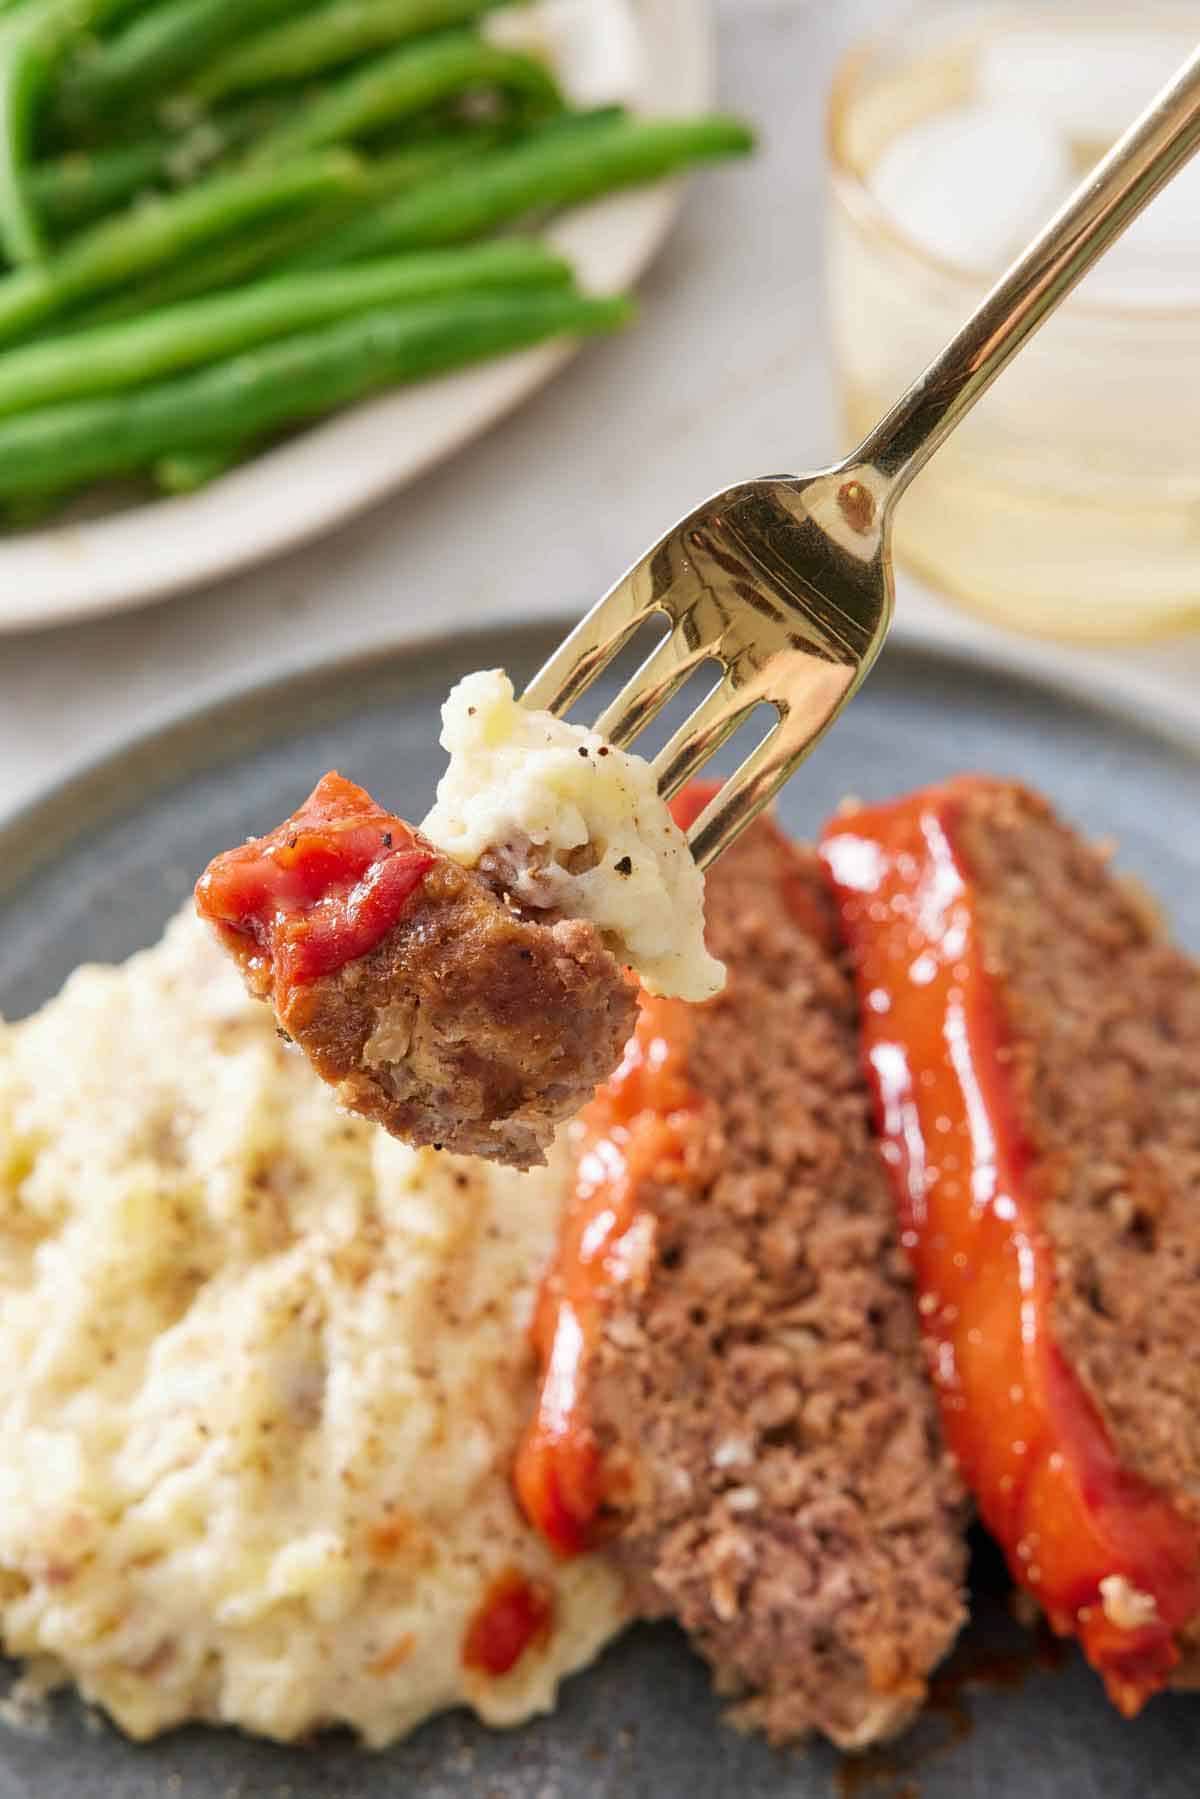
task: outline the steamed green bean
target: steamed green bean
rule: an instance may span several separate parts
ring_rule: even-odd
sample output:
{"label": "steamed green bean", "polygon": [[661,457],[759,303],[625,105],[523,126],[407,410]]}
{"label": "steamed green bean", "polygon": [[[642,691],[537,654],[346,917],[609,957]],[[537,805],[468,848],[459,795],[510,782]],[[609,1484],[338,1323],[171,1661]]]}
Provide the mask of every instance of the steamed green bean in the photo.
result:
{"label": "steamed green bean", "polygon": [[271,167],[209,177],[191,189],[135,207],[81,233],[44,261],[0,276],[0,343],[9,342],[45,318],[90,295],[102,292],[170,261],[228,231],[296,205],[352,188],[361,178],[361,164],[343,151],[328,151]]}
{"label": "steamed green bean", "polygon": [[264,30],[226,51],[205,67],[188,83],[188,92],[209,100],[295,82],[345,64],[376,50],[389,48],[425,33],[469,23],[497,4],[499,0],[331,0],[330,4],[319,6]]}
{"label": "steamed green bean", "polygon": [[34,167],[30,178],[31,190],[39,212],[49,225],[60,228],[78,224],[126,201],[161,178],[169,148],[169,141],[155,137],[90,152],[72,152]]}
{"label": "steamed green bean", "polygon": [[702,159],[749,151],[753,135],[736,120],[715,115],[706,119],[650,122],[622,117],[584,132],[550,130],[501,149],[475,167],[452,170],[414,190],[353,219],[295,258],[294,266],[323,266],[398,249],[469,240],[523,215],[588,200],[619,188],[656,180],[675,169]]}
{"label": "steamed green bean", "polygon": [[186,129],[173,133],[162,131],[91,151],[74,150],[33,166],[30,186],[39,211],[49,225],[59,230],[77,227],[107,211],[116,209],[155,185],[183,186],[240,148],[278,114],[277,105],[258,101],[197,118]]}
{"label": "steamed green bean", "polygon": [[576,335],[617,329],[631,316],[627,300],[589,298],[565,291],[535,291],[510,295],[476,294],[348,319],[259,347],[199,371],[126,393],[65,403],[0,421],[0,499],[149,467],[163,454],[217,448],[324,415],[385,386],[406,382],[564,334]]}
{"label": "steamed green bean", "polygon": [[174,494],[194,491],[289,429],[379,389],[561,335],[614,329],[629,315],[628,301],[580,294],[568,263],[547,244],[507,234],[570,205],[751,147],[750,132],[727,117],[647,122],[614,105],[589,112],[569,108],[545,59],[510,48],[484,26],[491,10],[523,0],[0,0],[0,521],[19,528],[102,476],[137,475]]}
{"label": "steamed green bean", "polygon": [[20,30],[20,19],[0,33],[0,243],[9,261],[18,264],[34,262],[44,253],[45,236],[30,190],[30,166],[35,110],[47,64],[35,34]]}
{"label": "steamed green bean", "polygon": [[469,133],[447,135],[363,164],[361,178],[346,190],[302,210],[292,208],[276,220],[258,221],[205,246],[202,257],[180,259],[130,292],[109,295],[70,319],[70,329],[134,317],[177,302],[228,289],[270,273],[304,249],[310,248],[356,215],[399,192],[483,152],[497,142],[496,132],[484,126]]}
{"label": "steamed green bean", "polygon": [[74,126],[116,115],[132,102],[156,98],[203,60],[242,36],[287,16],[295,10],[295,0],[164,0],[138,13],[121,31],[98,46],[84,46],[65,70],[57,98],[56,114],[64,124]]}
{"label": "steamed green bean", "polygon": [[150,471],[156,486],[165,494],[176,496],[190,494],[211,483],[237,464],[248,452],[244,445],[230,446],[219,449],[171,452],[158,458]]}
{"label": "steamed green bean", "polygon": [[405,46],[334,82],[308,106],[259,140],[255,154],[263,159],[348,141],[383,125],[410,118],[446,99],[484,88],[505,90],[520,95],[551,112],[562,105],[556,84],[546,68],[529,57],[495,48],[471,32],[441,34],[427,41]]}
{"label": "steamed green bean", "polygon": [[0,244],[10,261],[19,264],[35,262],[45,251],[45,235],[31,188],[32,147],[36,112],[46,82],[71,44],[112,17],[124,0],[27,0],[25,5],[10,10],[0,21]]}
{"label": "steamed green bean", "polygon": [[353,314],[475,290],[565,287],[571,282],[570,264],[535,240],[511,238],[459,250],[424,252],[340,270],[285,276],[159,310],[128,321],[17,347],[0,358],[0,417],[33,409],[55,401],[139,386],[158,377],[242,351],[258,343]]}

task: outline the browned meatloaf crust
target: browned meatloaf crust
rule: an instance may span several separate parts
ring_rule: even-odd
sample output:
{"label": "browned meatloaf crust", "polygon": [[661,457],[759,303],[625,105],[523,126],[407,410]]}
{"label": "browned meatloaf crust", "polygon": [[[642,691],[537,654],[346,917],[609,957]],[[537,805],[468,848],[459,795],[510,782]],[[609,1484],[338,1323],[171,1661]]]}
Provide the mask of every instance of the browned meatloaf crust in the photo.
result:
{"label": "browned meatloaf crust", "polygon": [[575,919],[546,924],[520,918],[477,875],[440,856],[404,917],[371,952],[306,985],[296,986],[278,1016],[282,1029],[300,1045],[321,1077],[335,1086],[340,1103],[412,1144],[442,1147],[523,1168],[540,1163],[558,1126],[580,1108],[615,1065],[635,1022],[635,993],[592,925]]}
{"label": "browned meatloaf crust", "polygon": [[923,1371],[912,1297],[872,1133],[859,1065],[854,994],[815,854],[791,847],[771,824],[758,824],[713,868],[708,881],[709,944],[730,970],[727,990],[707,1006],[689,1052],[691,1081],[713,1101],[701,1190],[644,1182],[637,1200],[658,1218],[658,1262],[642,1293],[621,1289],[608,1320],[595,1374],[594,1413],[603,1446],[633,1460],[635,1507],[612,1552],[630,1573],[644,1613],[676,1615],[713,1666],[719,1690],[740,1701],[734,1719],[780,1742],[820,1729],[842,1746],[858,1747],[900,1728],[923,1698],[926,1676],[948,1651],[964,1620],[964,1497],[941,1441],[933,1397]]}
{"label": "browned meatloaf crust", "polygon": [[196,905],[240,967],[252,992],[272,1004],[281,1030],[296,1042],[344,1105],[412,1144],[443,1147],[524,1168],[541,1161],[558,1125],[578,1110],[617,1063],[635,1019],[636,1001],[623,971],[590,923],[520,915],[496,881],[461,867],[352,781],[330,770],[296,811],[275,830],[217,855],[196,884]]}
{"label": "browned meatloaf crust", "polygon": [[[963,807],[961,836],[978,888],[985,952],[1003,998],[1019,1069],[1024,1120],[1033,1142],[1056,1262],[1055,1321],[1060,1343],[1104,1417],[1122,1462],[1169,1492],[1186,1516],[1200,1518],[1200,967],[1168,942],[1145,900],[1112,873],[1106,854],[1065,828],[1042,799],[1020,788],[979,786]],[[1194,1656],[1184,1678],[1200,1675]]]}

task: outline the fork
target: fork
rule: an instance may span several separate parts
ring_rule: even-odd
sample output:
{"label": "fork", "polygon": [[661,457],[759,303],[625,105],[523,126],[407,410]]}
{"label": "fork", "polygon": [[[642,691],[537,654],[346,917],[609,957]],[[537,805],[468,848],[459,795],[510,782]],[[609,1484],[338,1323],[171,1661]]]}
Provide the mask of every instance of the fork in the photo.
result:
{"label": "fork", "polygon": [[669,799],[765,701],[778,715],[769,730],[695,820],[688,838],[696,862],[706,868],[773,798],[862,684],[886,640],[895,603],[890,534],[894,507],[910,482],[1016,353],[1131,221],[1200,146],[1200,47],[993,288],[965,325],[863,442],[846,459],[810,475],[767,477],[725,489],[680,521],[590,611],[526,687],[524,703],[562,716],[649,619],[665,615],[668,632],[595,723],[615,746],[627,748],[704,663],[719,664],[720,679],[651,763],[662,795]]}

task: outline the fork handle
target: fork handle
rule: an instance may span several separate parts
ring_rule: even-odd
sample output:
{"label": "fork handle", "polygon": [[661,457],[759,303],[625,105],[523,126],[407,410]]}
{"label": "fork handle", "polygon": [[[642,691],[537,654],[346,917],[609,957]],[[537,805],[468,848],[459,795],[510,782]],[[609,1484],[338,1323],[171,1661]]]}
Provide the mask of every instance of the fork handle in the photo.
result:
{"label": "fork handle", "polygon": [[1200,47],[995,285],[964,326],[843,465],[871,468],[876,496],[890,506],[1024,344],[1121,233],[1200,146]]}

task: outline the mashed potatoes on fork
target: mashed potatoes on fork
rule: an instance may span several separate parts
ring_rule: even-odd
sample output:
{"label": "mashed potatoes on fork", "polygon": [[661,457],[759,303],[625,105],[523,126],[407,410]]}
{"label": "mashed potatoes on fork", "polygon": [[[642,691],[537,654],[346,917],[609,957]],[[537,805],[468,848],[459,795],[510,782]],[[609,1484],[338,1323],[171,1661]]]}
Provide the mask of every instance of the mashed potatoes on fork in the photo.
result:
{"label": "mashed potatoes on fork", "polygon": [[503,670],[472,673],[457,684],[443,708],[441,742],[451,759],[422,830],[435,844],[469,868],[487,858],[517,901],[595,923],[608,949],[636,970],[647,990],[701,1003],[721,991],[725,970],[705,947],[704,877],[659,791],[652,766],[636,754],[615,748],[594,731],[524,707]]}
{"label": "mashed potatoes on fork", "polygon": [[[225,1722],[285,1740],[340,1722],[380,1747],[444,1707],[465,1703],[491,1724],[512,1724],[552,1705],[559,1678],[591,1659],[625,1620],[618,1578],[597,1559],[556,1564],[515,1509],[508,1475],[534,1382],[524,1336],[538,1272],[554,1243],[564,1189],[561,1164],[529,1175],[409,1150],[338,1110],[301,1058],[287,1051],[201,924],[181,915],[160,944],[119,968],[83,968],[36,1017],[0,1031],[0,1636],[49,1678],[72,1679],[131,1735],[142,1738],[191,1718]],[[469,1649],[494,1598],[520,1582],[546,1621],[507,1672],[490,1671]]]}

